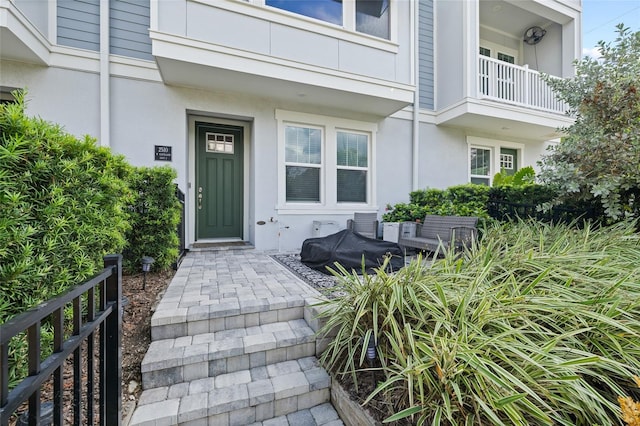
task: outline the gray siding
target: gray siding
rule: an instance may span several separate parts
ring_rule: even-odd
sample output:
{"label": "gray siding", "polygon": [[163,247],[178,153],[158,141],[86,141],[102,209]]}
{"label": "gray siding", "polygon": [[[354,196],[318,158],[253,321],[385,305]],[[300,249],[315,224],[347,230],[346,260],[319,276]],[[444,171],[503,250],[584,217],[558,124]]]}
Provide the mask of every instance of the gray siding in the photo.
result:
{"label": "gray siding", "polygon": [[100,45],[99,38],[100,30],[99,26],[100,16],[99,17],[100,7],[99,0],[58,0],[57,5],[57,44],[91,50],[95,51],[99,51]]}
{"label": "gray siding", "polygon": [[419,0],[419,76],[419,104],[420,108],[434,110],[434,40],[433,35],[434,31],[433,8],[433,0]]}
{"label": "gray siding", "polygon": [[150,0],[110,0],[110,53],[115,54],[149,60],[153,60],[151,45],[151,40],[149,36],[150,18]]}

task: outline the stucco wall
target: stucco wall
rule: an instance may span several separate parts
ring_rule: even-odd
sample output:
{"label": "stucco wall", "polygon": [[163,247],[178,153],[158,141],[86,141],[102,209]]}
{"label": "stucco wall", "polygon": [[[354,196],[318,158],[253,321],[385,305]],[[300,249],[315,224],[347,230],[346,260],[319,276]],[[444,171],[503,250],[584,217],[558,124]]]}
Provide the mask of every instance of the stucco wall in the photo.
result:
{"label": "stucco wall", "polygon": [[436,110],[441,110],[461,100],[464,96],[465,90],[465,68],[467,64],[464,12],[465,3],[460,0],[435,2],[435,12],[437,32],[435,36],[436,42],[435,52],[436,56],[435,62],[437,70],[436,91]]}
{"label": "stucco wall", "polygon": [[562,61],[562,26],[558,24],[550,24],[546,29],[546,34],[538,44],[534,45],[523,44],[523,63],[528,64],[530,68],[556,76],[563,76]]}
{"label": "stucco wall", "polygon": [[1,60],[0,65],[0,85],[8,87],[23,88],[27,90],[27,106],[26,110],[29,115],[37,115],[48,121],[60,124],[70,133],[80,137],[86,134],[97,136],[99,127],[99,105],[98,88],[99,82],[98,75],[91,73],[53,68],[48,68],[16,62]]}
{"label": "stucco wall", "polygon": [[[230,120],[247,126],[245,174],[245,238],[261,250],[297,251],[305,239],[313,236],[313,220],[333,221],[342,229],[352,213],[326,212],[319,208],[304,214],[278,211],[278,150],[276,109],[299,110],[300,106],[293,104],[282,104],[266,99],[168,86],[158,82],[112,76],[110,80],[111,108],[111,146],[114,151],[125,155],[132,164],[149,166],[169,164],[178,171],[177,183],[187,196],[187,219],[188,233],[193,243],[193,226],[195,207],[194,156],[189,134],[189,120],[193,115],[213,121]],[[99,80],[97,74],[54,68],[46,68],[3,61],[0,65],[0,85],[29,88],[28,113],[62,125],[73,135],[98,135],[100,130],[99,97]],[[404,118],[388,118],[376,123],[378,128],[373,156],[376,181],[378,216],[382,216],[386,205],[408,201],[412,183],[412,121],[407,113]],[[464,130],[436,126],[425,122],[420,125],[419,156],[419,188],[442,188],[467,182],[468,153],[467,134]],[[167,145],[173,147],[171,163],[154,161],[154,145]],[[525,163],[535,162],[544,149],[544,143],[527,145],[523,159]],[[313,113],[331,115],[331,111],[318,107]]]}

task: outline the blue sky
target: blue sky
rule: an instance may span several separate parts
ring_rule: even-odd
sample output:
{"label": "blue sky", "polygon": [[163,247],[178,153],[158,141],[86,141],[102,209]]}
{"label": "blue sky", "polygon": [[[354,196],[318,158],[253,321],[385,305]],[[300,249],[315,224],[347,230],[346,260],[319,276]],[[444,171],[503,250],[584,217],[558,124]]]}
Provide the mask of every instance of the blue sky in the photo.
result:
{"label": "blue sky", "polygon": [[599,40],[603,40],[607,42],[612,42],[616,39],[615,26],[619,23],[623,23],[633,31],[640,31],[640,0],[582,0],[583,9],[582,22],[583,37],[582,42],[583,54],[591,54]]}

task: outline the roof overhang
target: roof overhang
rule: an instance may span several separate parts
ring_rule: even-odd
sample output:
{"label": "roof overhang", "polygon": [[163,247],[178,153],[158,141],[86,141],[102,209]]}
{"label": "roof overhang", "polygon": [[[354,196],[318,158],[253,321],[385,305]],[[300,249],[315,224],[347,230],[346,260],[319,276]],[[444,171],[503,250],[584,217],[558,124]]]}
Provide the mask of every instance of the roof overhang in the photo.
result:
{"label": "roof overhang", "polygon": [[151,31],[152,50],[164,82],[168,84],[221,92],[234,93],[318,108],[328,108],[337,113],[365,114],[386,117],[413,103],[414,86],[357,75],[238,50],[168,34]]}
{"label": "roof overhang", "polygon": [[5,60],[11,60],[46,65],[48,64],[50,49],[50,44],[38,31],[18,10],[12,2],[4,1],[0,3],[0,59]]}
{"label": "roof overhang", "polygon": [[558,138],[563,135],[562,128],[569,126],[573,123],[574,119],[564,114],[552,113],[493,101],[474,99],[467,99],[438,113],[436,120],[438,125],[468,129],[511,139],[544,141]]}

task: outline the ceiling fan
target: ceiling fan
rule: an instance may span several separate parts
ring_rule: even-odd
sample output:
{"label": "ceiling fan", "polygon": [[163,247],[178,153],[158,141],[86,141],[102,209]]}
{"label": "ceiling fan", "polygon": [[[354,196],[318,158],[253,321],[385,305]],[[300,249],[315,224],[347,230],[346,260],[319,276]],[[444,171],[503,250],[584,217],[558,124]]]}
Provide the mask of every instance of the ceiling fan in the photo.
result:
{"label": "ceiling fan", "polygon": [[540,42],[546,33],[546,30],[538,26],[532,26],[525,31],[524,35],[524,39],[523,41],[529,45],[534,45]]}

